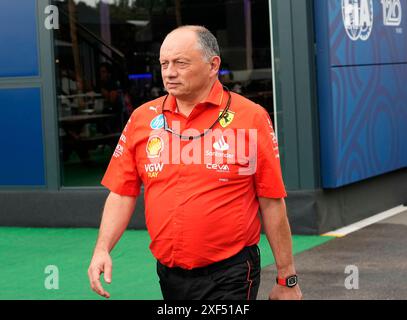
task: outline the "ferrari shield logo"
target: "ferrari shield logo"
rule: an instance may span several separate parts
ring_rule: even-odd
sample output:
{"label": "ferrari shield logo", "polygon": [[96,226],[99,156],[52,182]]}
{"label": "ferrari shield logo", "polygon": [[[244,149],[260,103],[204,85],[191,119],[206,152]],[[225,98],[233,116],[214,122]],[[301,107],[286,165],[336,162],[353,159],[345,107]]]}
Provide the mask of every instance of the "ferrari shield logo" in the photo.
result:
{"label": "ferrari shield logo", "polygon": [[[220,120],[220,125],[224,128],[225,128],[231,124],[234,118],[235,114],[234,112],[230,111],[229,111],[224,114],[224,115]],[[221,116],[223,111],[220,111],[219,114],[219,116]]]}

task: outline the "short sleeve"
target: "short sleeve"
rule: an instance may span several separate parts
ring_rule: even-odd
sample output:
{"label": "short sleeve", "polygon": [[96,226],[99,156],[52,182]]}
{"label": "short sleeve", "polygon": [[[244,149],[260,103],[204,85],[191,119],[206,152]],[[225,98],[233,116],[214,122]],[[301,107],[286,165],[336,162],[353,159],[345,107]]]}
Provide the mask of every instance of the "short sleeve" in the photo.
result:
{"label": "short sleeve", "polygon": [[283,198],[287,196],[282,176],[277,138],[275,134],[269,114],[265,109],[261,107],[261,111],[255,116],[255,127],[257,130],[257,164],[256,171],[254,176],[255,182],[256,193],[258,197],[275,198]]}
{"label": "short sleeve", "polygon": [[137,169],[134,137],[135,133],[134,111],[123,131],[116,148],[111,159],[108,167],[102,180],[101,184],[113,192],[125,196],[137,196],[140,194],[141,182]]}

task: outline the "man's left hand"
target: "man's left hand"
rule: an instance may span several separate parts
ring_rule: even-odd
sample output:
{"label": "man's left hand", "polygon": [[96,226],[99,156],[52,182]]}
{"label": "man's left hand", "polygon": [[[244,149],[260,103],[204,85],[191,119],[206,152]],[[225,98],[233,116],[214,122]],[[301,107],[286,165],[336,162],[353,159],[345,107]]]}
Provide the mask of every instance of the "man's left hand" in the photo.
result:
{"label": "man's left hand", "polygon": [[287,287],[283,286],[277,284],[277,285],[274,286],[269,295],[269,300],[301,300],[303,299],[301,290],[300,289],[298,284],[292,288]]}

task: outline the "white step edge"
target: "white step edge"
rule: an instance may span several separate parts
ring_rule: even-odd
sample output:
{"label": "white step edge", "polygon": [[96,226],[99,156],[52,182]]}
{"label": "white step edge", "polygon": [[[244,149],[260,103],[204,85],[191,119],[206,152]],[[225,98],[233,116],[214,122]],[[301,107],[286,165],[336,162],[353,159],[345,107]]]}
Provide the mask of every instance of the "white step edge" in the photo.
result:
{"label": "white step edge", "polygon": [[355,223],[339,229],[322,234],[324,236],[343,237],[351,233],[373,224],[391,217],[398,214],[402,213],[403,211],[407,211],[407,207],[402,205],[396,207],[375,215]]}

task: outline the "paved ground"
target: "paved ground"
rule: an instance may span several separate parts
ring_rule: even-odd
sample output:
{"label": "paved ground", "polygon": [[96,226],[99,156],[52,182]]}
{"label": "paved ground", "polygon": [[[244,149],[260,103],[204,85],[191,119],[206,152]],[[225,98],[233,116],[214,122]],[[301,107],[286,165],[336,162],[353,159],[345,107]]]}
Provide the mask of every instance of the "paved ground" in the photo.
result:
{"label": "paved ground", "polygon": [[[295,260],[297,271],[299,275],[301,288],[305,299],[322,300],[337,299],[341,300],[358,299],[367,300],[384,299],[407,299],[407,211],[372,225],[341,238],[337,238],[310,250],[296,255]],[[262,282],[257,299],[264,300],[268,298],[268,293],[275,281],[276,271],[274,265],[262,269]],[[358,267],[359,273],[359,290],[349,290],[345,288],[345,279],[350,275],[344,273],[347,265],[354,265]]]}

